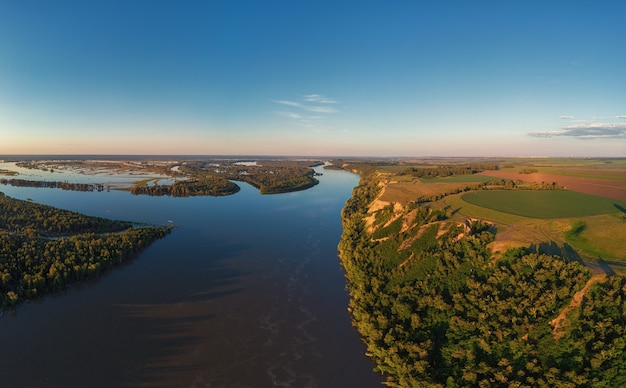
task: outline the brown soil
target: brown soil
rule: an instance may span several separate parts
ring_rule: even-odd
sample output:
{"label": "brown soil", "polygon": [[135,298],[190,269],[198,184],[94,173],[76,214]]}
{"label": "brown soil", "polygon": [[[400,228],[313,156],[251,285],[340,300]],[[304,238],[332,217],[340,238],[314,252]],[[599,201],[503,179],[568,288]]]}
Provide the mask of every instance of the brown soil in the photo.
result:
{"label": "brown soil", "polygon": [[500,171],[485,171],[479,174],[482,175],[514,180],[521,180],[527,182],[541,183],[542,182],[556,182],[569,190],[610,198],[622,200],[626,200],[626,182],[605,180],[599,179],[546,174],[537,173],[529,174],[520,174],[514,171]]}

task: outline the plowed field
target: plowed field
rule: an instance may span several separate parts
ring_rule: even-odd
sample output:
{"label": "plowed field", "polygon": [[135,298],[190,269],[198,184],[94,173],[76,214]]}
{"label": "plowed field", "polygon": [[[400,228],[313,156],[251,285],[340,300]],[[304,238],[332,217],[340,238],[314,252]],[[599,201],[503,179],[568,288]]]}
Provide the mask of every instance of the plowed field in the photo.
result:
{"label": "plowed field", "polygon": [[509,171],[499,170],[497,171],[486,171],[479,173],[482,175],[514,180],[519,180],[538,183],[545,182],[551,183],[556,182],[569,190],[615,199],[626,200],[626,181],[620,181],[599,179],[584,177],[578,177],[537,173],[529,174],[520,174],[515,171]]}

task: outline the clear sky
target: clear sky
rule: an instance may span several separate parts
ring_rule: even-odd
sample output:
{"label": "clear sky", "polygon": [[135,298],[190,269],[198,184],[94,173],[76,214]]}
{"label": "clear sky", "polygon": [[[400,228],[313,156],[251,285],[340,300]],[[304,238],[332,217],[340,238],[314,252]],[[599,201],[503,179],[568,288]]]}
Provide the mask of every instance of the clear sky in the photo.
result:
{"label": "clear sky", "polygon": [[0,0],[0,154],[226,154],[384,156],[626,156],[626,2],[614,0],[566,1],[325,1],[237,1],[164,1],[150,0],[98,1]]}

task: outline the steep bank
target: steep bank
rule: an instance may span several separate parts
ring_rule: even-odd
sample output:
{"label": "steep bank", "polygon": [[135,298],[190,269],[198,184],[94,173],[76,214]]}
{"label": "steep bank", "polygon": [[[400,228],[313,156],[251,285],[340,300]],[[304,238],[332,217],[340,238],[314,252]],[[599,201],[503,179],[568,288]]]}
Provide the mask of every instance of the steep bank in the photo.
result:
{"label": "steep bank", "polygon": [[613,276],[590,287],[583,303],[571,307],[563,335],[555,338],[551,323],[585,285],[591,275],[581,264],[560,257],[534,253],[527,249],[511,250],[494,259],[487,246],[495,237],[495,227],[479,220],[467,220],[465,224],[450,222],[445,211],[434,210],[425,205],[373,204],[384,188],[380,175],[361,170],[361,180],[342,212],[343,233],[339,248],[341,262],[347,277],[353,323],[367,345],[367,351],[390,386],[461,386],[492,385],[537,386],[622,385],[626,383],[625,339],[626,313],[626,282],[623,277]]}

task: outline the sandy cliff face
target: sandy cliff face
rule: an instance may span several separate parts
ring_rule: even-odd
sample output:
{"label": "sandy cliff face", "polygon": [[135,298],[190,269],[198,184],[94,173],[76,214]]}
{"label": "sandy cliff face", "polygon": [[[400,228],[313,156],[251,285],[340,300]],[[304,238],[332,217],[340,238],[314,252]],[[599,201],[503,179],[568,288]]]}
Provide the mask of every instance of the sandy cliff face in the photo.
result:
{"label": "sandy cliff face", "polygon": [[[384,196],[386,188],[389,184],[395,182],[390,181],[380,174],[380,181],[377,185],[382,188],[376,198],[370,203],[365,220],[366,227],[369,233],[372,233],[374,228],[373,226],[376,218],[376,213],[392,204],[391,202],[380,199]],[[403,215],[405,209],[403,204],[397,203],[393,203],[393,214],[383,227],[388,225]]]}

